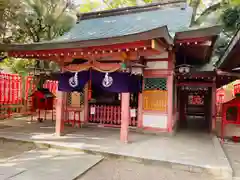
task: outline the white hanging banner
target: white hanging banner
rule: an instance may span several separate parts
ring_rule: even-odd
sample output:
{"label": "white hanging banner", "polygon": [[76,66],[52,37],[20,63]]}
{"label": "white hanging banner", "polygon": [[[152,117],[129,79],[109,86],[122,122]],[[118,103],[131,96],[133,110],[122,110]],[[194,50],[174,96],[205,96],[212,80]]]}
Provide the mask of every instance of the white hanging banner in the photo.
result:
{"label": "white hanging banner", "polygon": [[90,110],[90,114],[93,115],[95,114],[96,108],[95,107],[91,107]]}
{"label": "white hanging banner", "polygon": [[130,112],[130,117],[136,117],[136,109],[131,109]]}

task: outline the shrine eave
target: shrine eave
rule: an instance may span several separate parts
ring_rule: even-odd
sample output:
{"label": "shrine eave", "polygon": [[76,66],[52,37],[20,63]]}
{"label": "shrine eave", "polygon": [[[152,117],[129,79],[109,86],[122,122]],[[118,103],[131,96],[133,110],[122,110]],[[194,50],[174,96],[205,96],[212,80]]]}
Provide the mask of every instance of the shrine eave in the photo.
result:
{"label": "shrine eave", "polygon": [[209,27],[194,29],[190,29],[185,31],[179,32],[178,31],[175,35],[175,43],[181,43],[188,42],[186,43],[204,42],[208,40],[216,40],[216,39],[220,33],[222,29],[222,27],[220,26],[211,26],[213,27]]}
{"label": "shrine eave", "polygon": [[240,45],[240,29],[238,29],[238,30],[230,42],[225,52],[222,57],[221,56],[219,60],[216,64],[218,69],[224,70],[225,71],[229,71],[231,72],[234,68],[238,68],[240,65],[239,59]]}
{"label": "shrine eave", "polygon": [[160,47],[166,49],[173,44],[173,39],[169,36],[168,30],[166,26],[164,26],[147,31],[139,33],[127,35],[119,37],[106,38],[89,40],[79,41],[53,41],[37,43],[25,44],[17,44],[5,45],[4,50],[8,52],[8,56],[14,57],[25,58],[41,58],[39,57],[45,58],[51,56],[77,56],[87,54],[92,54],[109,53],[125,51],[133,51],[151,49],[159,50]]}
{"label": "shrine eave", "polygon": [[210,62],[214,46],[219,35],[222,29],[221,26],[211,26],[213,27],[208,27],[196,29],[190,29],[186,31],[178,32],[176,33],[174,41],[174,45],[176,50],[177,62],[177,64],[187,63],[193,65],[202,65]]}

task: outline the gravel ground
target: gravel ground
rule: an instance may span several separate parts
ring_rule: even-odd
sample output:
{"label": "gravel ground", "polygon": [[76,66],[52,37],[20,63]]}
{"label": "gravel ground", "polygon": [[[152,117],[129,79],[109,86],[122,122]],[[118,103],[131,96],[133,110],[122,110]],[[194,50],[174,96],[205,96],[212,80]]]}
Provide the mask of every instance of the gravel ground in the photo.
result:
{"label": "gravel ground", "polygon": [[6,158],[10,157],[15,156],[24,152],[27,151],[34,149],[35,149],[35,145],[34,145],[30,143],[21,142],[17,141],[13,141],[2,139],[0,137],[0,159]]}
{"label": "gravel ground", "polygon": [[106,159],[94,167],[82,176],[77,179],[78,180],[145,180],[149,179],[154,180],[213,180],[214,178],[209,175],[205,174],[196,173],[192,173],[185,171],[178,170],[160,166],[154,165],[146,165],[138,163],[121,160],[113,159]]}

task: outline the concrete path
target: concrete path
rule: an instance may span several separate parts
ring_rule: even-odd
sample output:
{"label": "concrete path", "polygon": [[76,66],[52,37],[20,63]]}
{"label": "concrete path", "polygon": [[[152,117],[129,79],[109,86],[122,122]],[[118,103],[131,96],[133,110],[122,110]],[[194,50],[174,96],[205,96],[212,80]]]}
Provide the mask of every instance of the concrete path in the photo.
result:
{"label": "concrete path", "polygon": [[56,137],[54,134],[54,124],[50,125],[45,123],[37,124],[27,125],[20,127],[7,128],[0,131],[0,137],[31,142],[38,144],[44,144],[46,147],[71,149],[84,151],[89,153],[100,154],[104,156],[111,156],[132,159],[136,161],[162,164],[173,168],[193,172],[206,172],[213,175],[226,178],[232,177],[232,170],[219,142],[217,138],[208,134],[187,132],[181,133],[177,133],[177,135],[172,137],[166,137],[158,135],[142,134],[134,132],[129,132],[129,137],[130,141],[129,144],[124,144],[120,142],[119,137],[120,134],[118,129],[92,128],[65,128],[66,135],[61,137]]}
{"label": "concrete path", "polygon": [[84,152],[77,152],[58,150],[49,149],[47,150],[33,150],[11,158],[1,160],[0,165],[0,180],[34,180],[51,180],[55,179],[60,180],[72,180],[78,177],[87,170],[95,165],[102,160],[102,156],[95,156],[83,153]]}

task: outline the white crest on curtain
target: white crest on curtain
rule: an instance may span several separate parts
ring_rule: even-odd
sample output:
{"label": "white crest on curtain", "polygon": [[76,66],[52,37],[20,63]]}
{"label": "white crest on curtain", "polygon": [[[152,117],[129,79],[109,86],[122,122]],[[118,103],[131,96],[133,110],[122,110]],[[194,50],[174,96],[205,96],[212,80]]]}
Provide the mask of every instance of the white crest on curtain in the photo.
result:
{"label": "white crest on curtain", "polygon": [[110,87],[111,86],[113,82],[113,78],[112,77],[107,74],[109,73],[106,73],[104,78],[102,82],[102,85],[105,87]]}
{"label": "white crest on curtain", "polygon": [[69,77],[69,85],[74,88],[78,86],[78,72],[75,72],[74,77],[73,75],[70,79]]}

